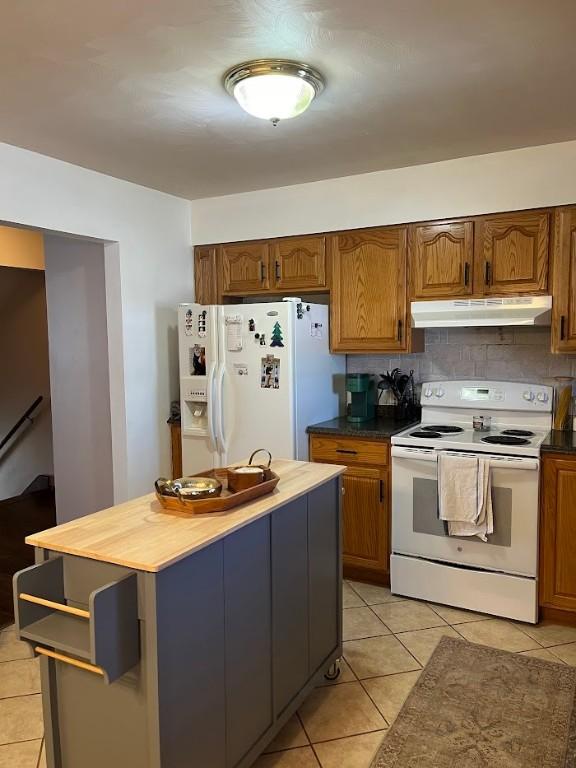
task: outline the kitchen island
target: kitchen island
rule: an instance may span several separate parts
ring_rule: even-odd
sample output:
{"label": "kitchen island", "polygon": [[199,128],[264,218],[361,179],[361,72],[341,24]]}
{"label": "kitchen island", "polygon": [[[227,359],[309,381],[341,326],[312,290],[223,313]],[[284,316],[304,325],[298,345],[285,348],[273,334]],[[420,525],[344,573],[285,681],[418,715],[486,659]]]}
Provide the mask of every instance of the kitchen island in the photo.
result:
{"label": "kitchen island", "polygon": [[255,759],[341,654],[341,609],[340,476],[345,467],[280,460],[271,465],[281,480],[272,494],[225,513],[192,517],[164,513],[152,494],[28,537],[27,542],[36,547],[36,565],[17,574],[14,583],[17,633],[40,654],[48,767],[58,768],[245,768]]}

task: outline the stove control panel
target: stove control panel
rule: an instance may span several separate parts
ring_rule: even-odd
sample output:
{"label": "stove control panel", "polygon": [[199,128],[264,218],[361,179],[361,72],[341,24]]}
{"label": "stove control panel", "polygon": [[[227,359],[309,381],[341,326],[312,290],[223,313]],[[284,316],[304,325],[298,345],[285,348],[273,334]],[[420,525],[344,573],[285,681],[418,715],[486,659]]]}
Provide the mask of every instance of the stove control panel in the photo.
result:
{"label": "stove control panel", "polygon": [[532,411],[546,413],[551,411],[552,391],[550,387],[516,382],[504,382],[472,380],[459,381],[423,382],[421,398],[422,405],[478,409],[520,411]]}
{"label": "stove control panel", "polygon": [[505,398],[505,392],[501,389],[479,386],[473,387],[462,387],[461,392],[461,399],[465,401],[470,401],[478,403],[484,403],[492,401],[503,401]]}
{"label": "stove control panel", "polygon": [[423,388],[422,393],[422,399],[429,399],[434,397],[437,398],[441,398],[445,396],[445,391],[441,386],[432,388],[428,387]]}

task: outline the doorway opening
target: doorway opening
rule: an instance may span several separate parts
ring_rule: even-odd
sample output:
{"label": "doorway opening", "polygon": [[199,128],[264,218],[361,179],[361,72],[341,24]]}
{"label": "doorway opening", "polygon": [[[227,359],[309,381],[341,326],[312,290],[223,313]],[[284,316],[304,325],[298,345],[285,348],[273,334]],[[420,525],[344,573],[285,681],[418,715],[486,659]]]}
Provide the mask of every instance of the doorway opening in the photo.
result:
{"label": "doorway opening", "polygon": [[12,621],[12,574],[34,562],[34,550],[24,542],[27,535],[114,504],[114,490],[107,306],[111,294],[106,285],[106,244],[98,241],[0,225],[0,453],[0,625]]}

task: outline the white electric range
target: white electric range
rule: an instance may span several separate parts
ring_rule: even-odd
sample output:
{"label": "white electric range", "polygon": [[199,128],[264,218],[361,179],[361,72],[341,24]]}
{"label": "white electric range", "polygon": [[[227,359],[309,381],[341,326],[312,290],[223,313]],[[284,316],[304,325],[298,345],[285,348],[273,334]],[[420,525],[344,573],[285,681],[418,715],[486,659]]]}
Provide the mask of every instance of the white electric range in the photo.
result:
{"label": "white electric range", "polygon": [[[537,590],[538,538],[539,448],[551,428],[552,387],[520,383],[485,381],[426,382],[422,388],[422,421],[392,437],[392,536],[391,585],[392,593],[530,622],[538,619]],[[442,451],[490,459],[495,532],[484,542],[476,537],[451,537],[438,515],[438,454]],[[491,420],[490,431],[475,431],[472,426],[474,416],[488,416]]]}

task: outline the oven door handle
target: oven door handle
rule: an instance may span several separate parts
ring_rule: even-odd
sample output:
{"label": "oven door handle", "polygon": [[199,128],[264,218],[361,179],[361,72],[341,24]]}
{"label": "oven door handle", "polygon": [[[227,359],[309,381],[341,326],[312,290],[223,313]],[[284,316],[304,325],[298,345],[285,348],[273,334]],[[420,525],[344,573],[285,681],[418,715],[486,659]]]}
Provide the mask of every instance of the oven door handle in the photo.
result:
{"label": "oven door handle", "polygon": [[393,445],[391,449],[391,456],[394,458],[404,458],[413,460],[433,462],[437,463],[437,453],[435,449],[399,446]]}
{"label": "oven door handle", "polygon": [[531,470],[534,471],[539,469],[540,463],[538,459],[527,457],[518,457],[495,454],[477,453],[462,451],[442,451],[439,453],[447,453],[454,456],[477,458],[484,458],[490,460],[490,468]]}
{"label": "oven door handle", "polygon": [[[485,458],[490,459],[491,468],[528,470],[537,471],[540,466],[539,460],[535,458],[525,457],[516,457],[482,453],[471,453],[463,451],[449,451],[450,455],[461,456],[468,456],[474,458]],[[391,449],[391,457],[397,458],[431,462],[437,462],[439,453],[436,449],[401,446],[397,446],[393,445]]]}

